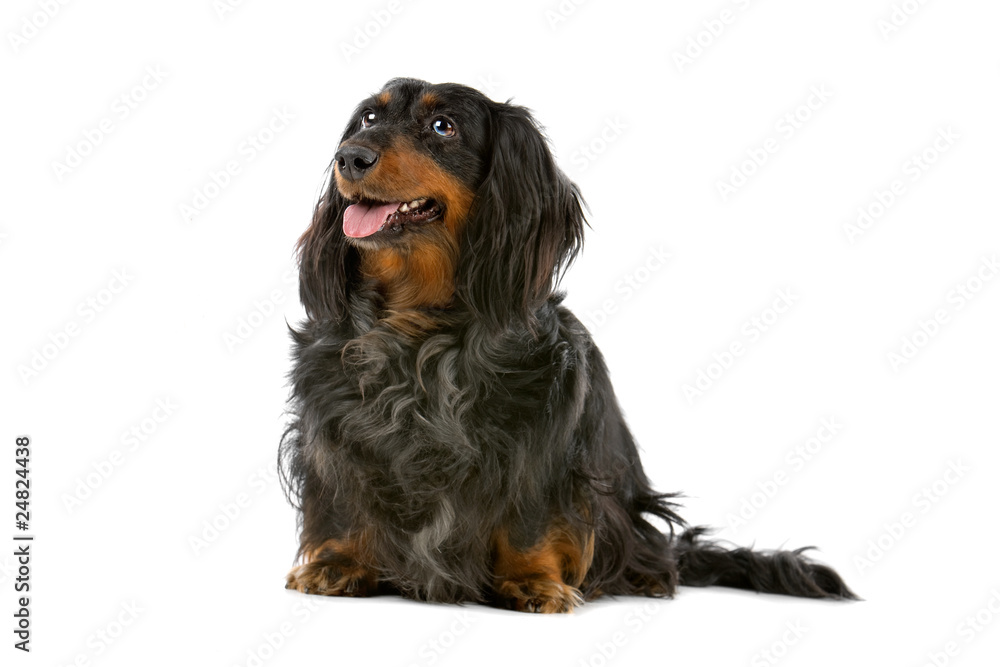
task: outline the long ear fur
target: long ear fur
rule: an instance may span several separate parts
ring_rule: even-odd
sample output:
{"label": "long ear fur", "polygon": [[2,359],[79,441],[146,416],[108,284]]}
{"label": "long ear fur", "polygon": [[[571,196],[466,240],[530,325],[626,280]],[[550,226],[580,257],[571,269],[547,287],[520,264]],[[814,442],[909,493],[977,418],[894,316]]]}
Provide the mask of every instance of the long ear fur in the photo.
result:
{"label": "long ear fur", "polygon": [[328,186],[316,205],[312,222],[298,242],[300,300],[303,304],[310,319],[342,321],[348,316],[349,295],[357,284],[359,273],[359,258],[357,250],[348,242],[343,230],[343,216],[347,203],[338,190],[332,175],[333,163],[328,171]]}
{"label": "long ear fur", "polygon": [[579,189],[557,168],[544,137],[527,109],[509,104],[499,104],[494,107],[491,118],[491,142],[493,152],[483,184],[477,192],[471,217],[464,229],[457,287],[459,299],[495,332],[518,322],[533,329],[535,309],[551,294],[563,271],[572,261],[582,245],[585,220]]}

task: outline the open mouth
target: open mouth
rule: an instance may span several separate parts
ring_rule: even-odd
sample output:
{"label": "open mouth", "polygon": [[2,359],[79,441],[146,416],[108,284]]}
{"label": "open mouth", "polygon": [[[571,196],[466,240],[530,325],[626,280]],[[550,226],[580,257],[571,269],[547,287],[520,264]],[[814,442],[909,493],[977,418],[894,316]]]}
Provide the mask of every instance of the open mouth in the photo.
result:
{"label": "open mouth", "polygon": [[343,226],[345,235],[352,238],[364,238],[383,230],[393,233],[400,233],[409,225],[425,224],[439,218],[444,208],[433,199],[425,197],[407,202],[382,202],[360,201],[347,207],[344,213]]}

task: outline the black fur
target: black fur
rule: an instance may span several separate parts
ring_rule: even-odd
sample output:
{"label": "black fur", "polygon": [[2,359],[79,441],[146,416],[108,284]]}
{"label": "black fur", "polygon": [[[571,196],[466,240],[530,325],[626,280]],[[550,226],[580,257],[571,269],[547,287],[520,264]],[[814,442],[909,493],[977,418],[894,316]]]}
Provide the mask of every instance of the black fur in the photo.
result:
{"label": "black fur", "polygon": [[[384,288],[360,271],[365,244],[349,241],[342,228],[346,201],[333,177],[300,244],[300,296],[309,317],[293,330],[292,420],[281,446],[282,476],[289,497],[301,511],[302,550],[334,585],[295,584],[295,570],[288,585],[312,592],[345,595],[392,591],[413,598],[448,602],[477,601],[511,605],[499,588],[496,534],[508,535],[512,549],[527,552],[555,526],[581,540],[593,534],[593,557],[578,588],[583,598],[612,595],[672,596],[678,584],[733,586],[767,592],[814,597],[854,598],[837,574],[794,551],[765,552],[726,549],[701,537],[703,528],[674,533],[685,526],[670,495],[652,489],[617,402],[602,355],[583,325],[563,306],[555,288],[560,273],[580,249],[585,221],[580,194],[556,165],[543,137],[526,108],[493,102],[468,87],[402,79],[386,84],[392,101],[379,116],[387,119],[378,131],[407,133],[459,183],[470,184],[476,195],[459,240],[453,299],[446,307],[418,307],[407,313],[386,310]],[[455,142],[420,134],[417,99],[431,91],[460,129]],[[331,552],[326,541],[355,539],[362,556]],[[366,137],[353,119],[341,143]],[[368,588],[352,568],[369,573]],[[515,608],[541,609],[534,602]],[[665,531],[649,521],[662,520]]]}

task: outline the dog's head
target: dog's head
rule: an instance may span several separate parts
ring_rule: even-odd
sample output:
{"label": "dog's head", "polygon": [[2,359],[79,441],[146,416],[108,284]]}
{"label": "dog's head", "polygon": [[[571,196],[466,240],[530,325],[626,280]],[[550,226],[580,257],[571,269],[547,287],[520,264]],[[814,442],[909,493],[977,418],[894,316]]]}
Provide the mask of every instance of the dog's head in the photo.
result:
{"label": "dog's head", "polygon": [[340,320],[348,315],[351,292],[365,280],[375,280],[394,293],[386,297],[390,308],[464,308],[493,329],[502,329],[517,320],[530,325],[535,307],[551,293],[559,273],[574,257],[582,242],[584,219],[579,192],[556,165],[535,121],[524,107],[493,102],[476,90],[457,84],[432,84],[412,79],[393,79],[378,93],[363,101],[352,115],[331,165],[330,185],[319,201],[312,224],[300,241],[301,298],[311,318]]}

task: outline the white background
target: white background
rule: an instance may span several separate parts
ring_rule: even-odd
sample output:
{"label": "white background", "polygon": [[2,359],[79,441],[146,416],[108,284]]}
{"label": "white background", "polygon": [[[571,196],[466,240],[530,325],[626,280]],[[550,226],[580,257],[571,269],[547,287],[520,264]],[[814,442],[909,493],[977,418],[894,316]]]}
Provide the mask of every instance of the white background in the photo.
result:
{"label": "white background", "polygon": [[[3,5],[0,278],[3,319],[3,541],[13,545],[13,438],[32,436],[32,654],[13,650],[13,546],[2,548],[4,664],[161,665],[439,664],[924,665],[983,665],[1000,650],[1000,575],[995,568],[1000,285],[982,262],[1000,253],[996,192],[1000,5],[986,1],[908,3],[890,32],[891,0],[648,3],[598,0],[576,5],[508,0],[491,6],[416,0],[339,3],[249,1],[222,13],[217,2],[70,2],[46,18],[39,2],[12,0]],[[275,452],[283,426],[289,344],[285,324],[302,318],[291,268],[294,242],[305,227],[340,133],[356,103],[395,75],[465,83],[534,108],[564,169],[580,186],[592,210],[588,246],[563,283],[608,358],[619,397],[658,488],[684,491],[687,520],[719,526],[721,538],[764,547],[820,545],[816,557],[837,567],[866,602],[837,604],[716,589],[682,589],[675,601],[607,600],[556,618],[383,599],[345,600],[301,596],[282,589],[296,546],[294,517],[274,477]],[[863,207],[876,210],[895,179],[903,192],[859,235],[845,232]],[[794,461],[826,418],[843,425],[802,464]],[[693,401],[682,392],[701,370],[717,378]],[[736,169],[753,173],[724,201],[718,188]],[[776,318],[767,311],[781,289],[793,294],[793,306]],[[922,346],[901,366],[890,359],[913,335]],[[211,199],[190,222],[179,211],[207,190]],[[735,341],[744,349],[726,368],[710,366]],[[222,189],[211,185],[230,160],[240,169]],[[368,44],[344,54],[376,13]],[[772,322],[754,341],[746,332],[756,316]],[[86,154],[67,172],[59,167],[73,150]],[[275,110],[293,119],[269,133]],[[925,325],[941,309],[944,324]]]}

